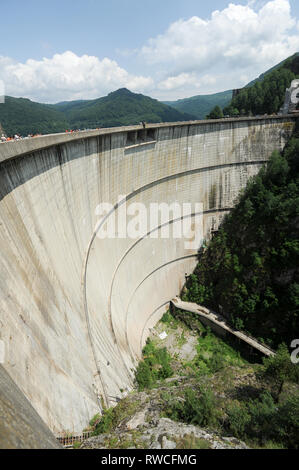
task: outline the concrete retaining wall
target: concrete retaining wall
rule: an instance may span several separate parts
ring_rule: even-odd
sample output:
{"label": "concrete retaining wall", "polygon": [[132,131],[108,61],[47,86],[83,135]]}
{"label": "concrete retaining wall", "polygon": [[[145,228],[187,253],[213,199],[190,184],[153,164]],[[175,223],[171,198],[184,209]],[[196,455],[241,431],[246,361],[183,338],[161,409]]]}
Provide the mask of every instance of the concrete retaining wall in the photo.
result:
{"label": "concrete retaining wall", "polygon": [[48,136],[15,143],[0,144],[0,327],[0,338],[5,344],[5,368],[44,420],[56,434],[67,431],[80,433],[94,414],[98,412],[101,401],[112,404],[122,395],[121,390],[131,390],[133,370],[149,331],[167,307],[170,300],[178,294],[185,281],[185,273],[190,274],[195,267],[197,249],[187,250],[183,240],[142,238],[138,239],[100,239],[97,235],[100,228],[96,208],[100,202],[109,202],[115,205],[112,215],[117,215],[122,208],[118,203],[120,195],[126,196],[129,202],[142,202],[148,207],[151,202],[202,202],[204,211],[204,234],[208,239],[211,229],[217,228],[221,219],[233,206],[240,190],[268,159],[273,150],[283,148],[294,127],[294,117],[151,125],[146,134],[138,127],[102,130],[72,135]]}

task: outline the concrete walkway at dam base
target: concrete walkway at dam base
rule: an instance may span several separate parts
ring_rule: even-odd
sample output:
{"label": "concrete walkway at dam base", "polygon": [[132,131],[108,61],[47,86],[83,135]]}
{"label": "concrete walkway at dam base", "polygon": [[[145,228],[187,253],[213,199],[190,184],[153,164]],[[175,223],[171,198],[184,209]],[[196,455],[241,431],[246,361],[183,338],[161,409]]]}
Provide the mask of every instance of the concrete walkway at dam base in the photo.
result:
{"label": "concrete walkway at dam base", "polygon": [[236,330],[227,324],[226,320],[223,316],[195,303],[187,302],[182,301],[180,298],[173,298],[171,304],[176,308],[199,315],[205,324],[211,324],[211,327],[216,326],[216,330],[221,333],[221,331],[230,333],[264,355],[269,357],[275,355],[275,351],[264,345],[254,338],[240,331]]}

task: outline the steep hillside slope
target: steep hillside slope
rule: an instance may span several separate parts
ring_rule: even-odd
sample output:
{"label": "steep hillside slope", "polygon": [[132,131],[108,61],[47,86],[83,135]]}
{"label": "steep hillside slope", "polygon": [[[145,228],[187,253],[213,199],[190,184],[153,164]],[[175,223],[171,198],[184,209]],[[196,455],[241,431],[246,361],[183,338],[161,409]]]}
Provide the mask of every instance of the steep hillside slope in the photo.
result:
{"label": "steep hillside slope", "polygon": [[26,136],[28,134],[43,133],[41,134],[63,132],[68,126],[66,118],[63,114],[52,107],[48,105],[37,103],[24,98],[15,98],[6,96],[5,103],[0,105],[0,121],[7,135],[11,135],[18,134]]}
{"label": "steep hillside slope", "polygon": [[209,95],[201,95],[195,96],[185,99],[181,99],[177,101],[169,101],[163,102],[166,104],[176,109],[181,112],[190,113],[198,119],[205,119],[206,115],[217,105],[223,108],[229,104],[232,97],[232,90],[222,92],[218,93]]}
{"label": "steep hillside slope", "polygon": [[297,129],[282,155],[274,152],[266,168],[262,169],[258,175],[251,180],[236,206],[226,218],[220,230],[214,237],[206,250],[200,254],[199,263],[194,274],[188,279],[186,299],[206,305],[217,310],[221,309],[237,329],[244,329],[275,347],[284,340],[289,345],[299,327],[299,165],[299,129],[297,124]]}
{"label": "steep hillside slope", "polygon": [[[93,436],[82,444],[80,448],[103,449],[147,448],[152,449],[218,449],[273,448],[298,448],[299,398],[297,385],[299,377],[298,365],[291,365],[277,401],[277,389],[273,371],[273,365],[286,365],[289,361],[289,353],[282,347],[274,359],[265,359],[262,365],[259,357],[255,357],[244,351],[237,342],[228,337],[221,339],[200,323],[199,316],[175,309],[172,315],[168,312],[164,314],[161,321],[152,329],[150,337],[143,351],[143,358],[137,367],[135,384],[137,389],[128,394],[123,393],[123,397],[114,408],[106,409],[101,417],[99,414],[92,418],[89,429]],[[79,447],[81,443],[76,443],[74,447]]]}
{"label": "steep hillside slope", "polygon": [[234,97],[229,105],[223,110],[224,114],[233,115],[241,114],[246,115],[254,114],[253,115],[277,113],[284,102],[285,92],[286,88],[290,86],[292,80],[299,77],[299,58],[298,54],[296,54],[289,58],[269,72],[267,72],[254,82],[252,86],[248,86],[242,89],[238,95]]}
{"label": "steep hillside slope", "polygon": [[56,109],[63,111],[72,128],[110,127],[137,124],[141,121],[154,122],[171,122],[195,119],[195,117],[178,111],[156,100],[141,94],[135,94],[124,88],[111,93],[107,96],[96,100],[61,104],[56,105]]}
{"label": "steep hillside slope", "polygon": [[133,93],[126,89],[121,89],[111,93],[106,97],[94,100],[80,100],[68,102],[63,102],[53,105],[41,104],[22,98],[6,97],[5,103],[0,108],[0,121],[7,135],[19,134],[24,136],[37,133],[44,134],[63,132],[67,129],[110,127],[139,124],[140,121],[153,122],[170,122],[194,120],[195,116],[178,111],[158,101],[140,94]]}
{"label": "steep hillside slope", "polygon": [[246,85],[246,88],[253,86],[256,82],[263,81],[266,76],[270,73],[281,67],[287,61],[285,60],[293,59],[299,56],[299,53],[295,53],[295,54],[287,59],[285,59],[278,64],[268,70],[260,75],[259,77],[253,80]]}

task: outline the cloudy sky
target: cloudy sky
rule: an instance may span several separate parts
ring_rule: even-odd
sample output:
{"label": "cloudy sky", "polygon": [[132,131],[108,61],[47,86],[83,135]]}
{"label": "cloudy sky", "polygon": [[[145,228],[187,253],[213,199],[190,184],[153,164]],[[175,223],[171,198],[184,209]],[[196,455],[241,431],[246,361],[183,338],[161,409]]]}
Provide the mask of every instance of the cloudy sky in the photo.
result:
{"label": "cloudy sky", "polygon": [[201,94],[207,94],[243,86],[269,68],[299,50],[299,0],[209,0],[152,0],[148,2],[140,0],[53,0],[49,2],[37,0],[0,0],[1,14],[0,33],[0,76],[7,95],[26,97],[36,101],[52,103],[64,100],[97,98],[122,87],[163,100],[173,100]]}

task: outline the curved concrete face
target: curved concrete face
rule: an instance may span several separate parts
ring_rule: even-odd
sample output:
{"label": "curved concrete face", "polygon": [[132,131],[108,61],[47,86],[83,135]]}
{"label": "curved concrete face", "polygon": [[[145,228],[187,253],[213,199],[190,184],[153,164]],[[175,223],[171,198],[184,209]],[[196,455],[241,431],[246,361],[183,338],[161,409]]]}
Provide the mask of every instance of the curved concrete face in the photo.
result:
{"label": "curved concrete face", "polygon": [[[184,238],[163,238],[163,229],[174,227],[178,219],[170,211],[165,220],[155,222],[134,237],[108,239],[103,237],[103,231],[133,203],[142,203],[148,217],[151,203],[202,203],[203,238],[209,238],[211,230],[216,230],[222,218],[233,206],[240,190],[268,159],[273,150],[283,148],[293,129],[295,120],[289,116],[275,118],[249,119],[152,125],[145,132],[138,127],[96,131],[69,136],[59,135],[0,145],[0,264],[0,338],[5,344],[5,368],[53,432],[81,432],[103,402],[112,405],[124,390],[131,390],[134,369],[149,331],[184,285],[186,273],[190,275],[196,264],[196,255],[200,244],[189,248]],[[100,203],[112,204],[103,221],[99,215]],[[194,231],[197,227],[196,210],[188,216]]]}

